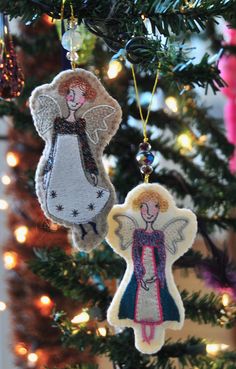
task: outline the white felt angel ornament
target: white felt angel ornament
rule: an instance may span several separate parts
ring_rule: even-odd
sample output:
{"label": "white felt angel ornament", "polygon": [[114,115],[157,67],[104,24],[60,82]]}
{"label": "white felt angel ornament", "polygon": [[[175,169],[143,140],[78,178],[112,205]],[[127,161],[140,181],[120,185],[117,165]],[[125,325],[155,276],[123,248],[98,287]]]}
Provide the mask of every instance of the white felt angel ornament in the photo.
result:
{"label": "white felt angel ornament", "polygon": [[33,92],[30,102],[31,109],[36,127],[40,135],[46,142],[45,150],[39,164],[36,175],[36,188],[38,197],[46,216],[53,221],[71,228],[74,244],[81,249],[88,251],[102,241],[107,231],[106,217],[114,202],[115,197],[113,187],[104,169],[102,162],[102,154],[105,146],[118,128],[121,118],[121,110],[117,102],[109,96],[105,89],[93,74],[83,70],[61,72],[51,84],[40,86]]}
{"label": "white felt angel ornament", "polygon": [[191,247],[197,231],[196,217],[190,210],[177,208],[171,195],[161,186],[157,184],[142,184],[133,189],[128,195],[124,204],[114,206],[109,215],[109,230],[107,238],[108,242],[118,254],[122,256],[127,262],[127,270],[118,288],[108,312],[108,320],[112,325],[120,327],[133,327],[135,334],[135,343],[137,348],[144,353],[155,353],[164,345],[165,328],[180,329],[184,321],[184,311],[183,304],[172,275],[172,264]]}

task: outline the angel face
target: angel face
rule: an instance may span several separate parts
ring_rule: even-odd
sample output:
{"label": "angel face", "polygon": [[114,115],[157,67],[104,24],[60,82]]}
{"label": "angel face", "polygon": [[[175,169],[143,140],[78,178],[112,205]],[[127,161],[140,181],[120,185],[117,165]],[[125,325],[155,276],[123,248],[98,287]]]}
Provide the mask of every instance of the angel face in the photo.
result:
{"label": "angel face", "polygon": [[142,203],[141,203],[140,207],[141,211],[141,215],[145,222],[148,223],[153,223],[156,219],[159,213],[160,209],[158,202],[151,200],[150,200]]}
{"label": "angel face", "polygon": [[76,86],[76,87],[69,88],[69,91],[66,96],[66,101],[69,109],[73,111],[75,111],[81,107],[85,102],[86,101],[85,94],[80,88]]}

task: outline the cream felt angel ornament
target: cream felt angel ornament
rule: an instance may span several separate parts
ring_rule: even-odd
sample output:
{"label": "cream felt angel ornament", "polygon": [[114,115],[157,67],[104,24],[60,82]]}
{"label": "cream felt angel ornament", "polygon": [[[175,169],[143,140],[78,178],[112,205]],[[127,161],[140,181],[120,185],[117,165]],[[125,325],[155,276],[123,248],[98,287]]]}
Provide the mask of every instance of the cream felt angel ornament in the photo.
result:
{"label": "cream felt angel ornament", "polygon": [[105,146],[118,129],[121,118],[121,110],[119,104],[109,95],[96,77],[91,73],[81,69],[76,69],[60,73],[51,83],[39,87],[34,90],[30,99],[30,106],[36,128],[39,134],[45,141],[46,145],[38,166],[36,174],[36,192],[45,215],[54,222],[71,228],[73,242],[75,246],[82,250],[89,251],[103,240],[107,231],[106,217],[114,203],[115,197],[114,190],[102,163],[102,155]]}
{"label": "cream felt angel ornament", "polygon": [[115,295],[108,311],[108,320],[112,325],[120,327],[130,327],[134,328],[136,347],[143,353],[154,353],[160,350],[164,342],[165,328],[180,329],[184,321],[184,307],[179,293],[175,284],[172,272],[172,264],[191,247],[197,231],[196,217],[190,210],[177,208],[170,193],[159,184],[145,184],[138,185],[129,193],[124,204],[114,206],[108,217],[109,229],[107,240],[114,250],[126,260],[127,269]]}

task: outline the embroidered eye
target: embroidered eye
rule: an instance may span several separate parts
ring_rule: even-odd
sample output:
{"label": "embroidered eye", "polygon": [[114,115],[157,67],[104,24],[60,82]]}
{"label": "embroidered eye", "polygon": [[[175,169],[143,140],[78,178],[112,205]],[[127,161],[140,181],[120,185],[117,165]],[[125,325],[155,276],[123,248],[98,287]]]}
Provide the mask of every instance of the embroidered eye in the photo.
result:
{"label": "embroidered eye", "polygon": [[158,208],[159,208],[159,204],[156,204],[155,207]]}
{"label": "embroidered eye", "polygon": [[143,204],[141,204],[140,207],[140,209],[143,208]]}

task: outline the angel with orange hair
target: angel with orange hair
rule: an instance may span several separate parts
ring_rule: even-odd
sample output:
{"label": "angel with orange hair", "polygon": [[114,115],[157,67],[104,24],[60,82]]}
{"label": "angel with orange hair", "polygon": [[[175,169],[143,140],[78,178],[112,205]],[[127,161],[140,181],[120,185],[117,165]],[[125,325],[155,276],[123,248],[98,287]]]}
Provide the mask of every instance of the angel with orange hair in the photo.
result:
{"label": "angel with orange hair", "polygon": [[36,190],[42,207],[46,215],[55,222],[72,228],[72,236],[80,241],[76,246],[87,251],[101,242],[105,235],[106,229],[106,216],[113,205],[115,196],[113,188],[105,171],[101,157],[105,146],[118,128],[121,117],[121,111],[117,102],[109,95],[96,77],[91,73],[80,69],[73,71],[66,71],[57,76],[51,84],[40,86],[33,92],[30,103],[35,125],[40,135],[47,143],[36,174]]}

